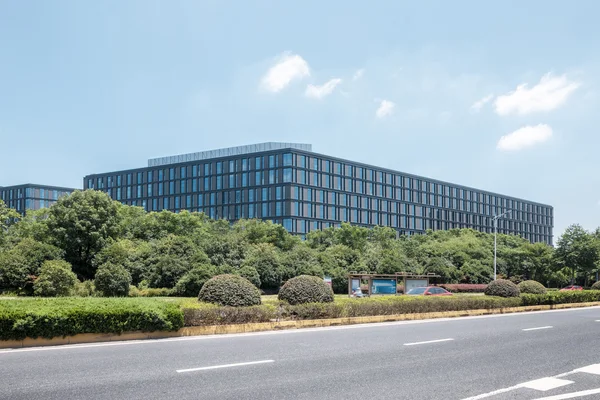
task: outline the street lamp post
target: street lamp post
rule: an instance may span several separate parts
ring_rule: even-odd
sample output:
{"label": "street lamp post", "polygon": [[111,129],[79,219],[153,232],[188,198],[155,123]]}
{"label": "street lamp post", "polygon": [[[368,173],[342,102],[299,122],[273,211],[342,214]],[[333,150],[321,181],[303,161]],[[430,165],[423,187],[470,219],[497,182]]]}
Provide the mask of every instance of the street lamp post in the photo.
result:
{"label": "street lamp post", "polygon": [[502,217],[511,213],[511,211],[509,210],[499,215],[495,215],[493,218],[494,224],[494,282],[497,278],[497,223],[498,219]]}

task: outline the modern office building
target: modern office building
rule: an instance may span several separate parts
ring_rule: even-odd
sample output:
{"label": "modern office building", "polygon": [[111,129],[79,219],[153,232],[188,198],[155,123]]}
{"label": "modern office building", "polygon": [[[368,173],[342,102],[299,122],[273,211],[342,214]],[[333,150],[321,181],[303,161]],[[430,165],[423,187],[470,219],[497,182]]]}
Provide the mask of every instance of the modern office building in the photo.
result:
{"label": "modern office building", "polygon": [[258,218],[282,224],[291,233],[303,235],[311,231],[339,225],[343,222],[370,227],[377,225],[393,227],[401,234],[418,234],[430,229],[472,228],[484,232],[493,232],[493,216],[511,210],[510,214],[498,220],[498,232],[519,235],[533,242],[552,243],[553,210],[551,206],[418,176],[315,153],[310,145],[289,143],[265,143],[149,160],[147,167],[129,170],[88,175],[84,179],[84,188],[105,191],[113,198],[125,204],[140,206],[149,211],[172,210],[200,211],[212,218],[223,218],[234,221],[243,218]]}
{"label": "modern office building", "polygon": [[9,207],[14,209],[24,215],[27,210],[36,210],[48,207],[55,203],[60,197],[71,193],[77,189],[44,185],[30,184],[23,184],[14,186],[0,187],[0,197]]}

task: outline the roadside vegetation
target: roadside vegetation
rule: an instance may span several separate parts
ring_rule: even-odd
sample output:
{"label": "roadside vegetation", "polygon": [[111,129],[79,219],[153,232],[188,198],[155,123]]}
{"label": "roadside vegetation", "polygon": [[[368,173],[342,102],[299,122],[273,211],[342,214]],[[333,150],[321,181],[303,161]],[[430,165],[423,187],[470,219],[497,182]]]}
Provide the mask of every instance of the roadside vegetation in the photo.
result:
{"label": "roadside vegetation", "polygon": [[[126,331],[176,330],[184,326],[327,318],[499,308],[518,306],[600,301],[600,290],[560,292],[546,290],[573,283],[599,290],[600,284],[594,283],[600,267],[600,229],[589,233],[577,225],[570,226],[559,239],[556,248],[541,243],[533,244],[517,236],[498,235],[498,281],[489,284],[493,278],[493,236],[469,229],[428,232],[423,235],[397,238],[394,229],[382,227],[370,229],[343,224],[339,227],[309,233],[305,241],[289,234],[282,226],[257,220],[241,220],[232,224],[223,220],[211,220],[201,213],[146,212],[142,208],[123,205],[99,191],[79,191],[61,199],[49,209],[32,212],[23,217],[0,202],[0,295],[0,339],[17,339],[25,337],[51,337],[84,333],[118,333]],[[347,274],[352,271],[363,271],[382,274],[401,272],[441,275],[435,283],[454,293],[451,298],[420,298],[401,296],[350,299],[339,294],[347,294]],[[322,281],[325,275],[332,278],[331,288]]]}

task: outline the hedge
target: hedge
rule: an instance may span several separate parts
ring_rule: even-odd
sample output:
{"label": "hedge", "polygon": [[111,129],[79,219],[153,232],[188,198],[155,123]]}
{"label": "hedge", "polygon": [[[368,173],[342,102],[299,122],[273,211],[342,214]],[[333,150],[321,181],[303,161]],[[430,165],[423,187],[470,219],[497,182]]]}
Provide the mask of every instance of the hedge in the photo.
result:
{"label": "hedge", "polygon": [[521,294],[522,305],[526,306],[529,305],[545,305],[564,304],[573,303],[596,302],[600,301],[600,291],[596,290],[587,290],[583,291],[566,291],[562,292],[558,291],[552,291],[545,294]]}
{"label": "hedge", "polygon": [[439,286],[450,292],[455,293],[484,293],[486,288],[487,288],[487,284],[441,284]]}
{"label": "hedge", "polygon": [[520,306],[592,302],[600,302],[600,290],[587,291],[549,292],[542,295],[523,294],[519,297],[504,298],[489,296],[414,297],[406,296],[390,296],[358,299],[350,298],[338,298],[332,303],[312,303],[296,305],[284,304],[266,304],[248,307],[226,307],[199,302],[191,299],[107,298],[39,298],[7,299],[0,301],[0,340],[20,340],[26,337],[35,338],[39,337],[48,338],[66,336],[82,333],[110,333],[117,334],[129,331],[173,331],[185,326],[219,325],[264,322],[280,320],[298,320],[404,314],[483,309],[497,309]]}
{"label": "hedge", "polygon": [[513,297],[507,298],[488,296],[442,297],[423,297],[395,296],[357,299],[350,299],[336,298],[335,303],[312,303],[296,305],[291,305],[283,303],[278,307],[271,304],[251,307],[226,307],[210,306],[202,304],[183,304],[186,326],[224,325],[226,324],[266,322],[280,320],[300,320],[406,314],[452,311],[462,311],[480,309],[497,309],[533,305],[546,305],[600,301],[600,291],[575,291],[571,292],[552,292],[542,295],[535,295],[525,294],[520,297]]}
{"label": "hedge", "polygon": [[82,333],[110,333],[117,334],[130,331],[174,331],[180,329],[183,325],[183,313],[177,303],[154,299],[131,299],[123,298],[117,299],[89,298],[55,298],[51,299],[30,298],[24,299],[0,301],[0,340],[21,340],[27,337],[32,338],[48,338],[69,336]]}

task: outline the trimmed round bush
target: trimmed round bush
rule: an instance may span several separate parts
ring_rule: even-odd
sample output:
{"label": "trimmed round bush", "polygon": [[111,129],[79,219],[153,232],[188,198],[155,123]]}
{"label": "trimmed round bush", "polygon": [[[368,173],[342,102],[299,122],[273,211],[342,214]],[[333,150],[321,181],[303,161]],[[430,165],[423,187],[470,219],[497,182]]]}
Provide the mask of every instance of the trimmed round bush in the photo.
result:
{"label": "trimmed round bush", "polygon": [[33,284],[34,292],[36,296],[50,297],[61,296],[69,296],[73,292],[78,281],[76,276],[72,271],[71,264],[65,261],[59,260],[52,261],[46,261],[41,265],[40,274]]}
{"label": "trimmed round bush", "polygon": [[596,282],[591,286],[592,291],[593,290],[600,290],[600,281]]}
{"label": "trimmed round bush", "polygon": [[104,297],[123,297],[128,296],[130,287],[132,280],[131,274],[122,266],[107,262],[99,267],[95,275],[94,284],[96,291],[101,293]]}
{"label": "trimmed round bush", "polygon": [[529,280],[521,282],[517,285],[521,293],[532,294],[545,294],[547,291],[545,287],[540,283],[534,280]]}
{"label": "trimmed round bush", "polygon": [[502,279],[498,279],[490,283],[485,290],[484,294],[489,296],[510,297],[517,297],[520,295],[520,291],[517,285],[510,281]]}
{"label": "trimmed round bush", "polygon": [[238,275],[228,274],[218,275],[210,279],[203,285],[198,297],[199,301],[211,303],[223,306],[227,306],[238,307],[260,305],[261,303],[260,290],[248,280]]}
{"label": "trimmed round bush", "polygon": [[318,277],[305,275],[301,275],[287,281],[280,290],[278,295],[278,299],[287,302],[292,305],[308,303],[328,303],[334,301],[334,295],[331,287],[320,278]]}

